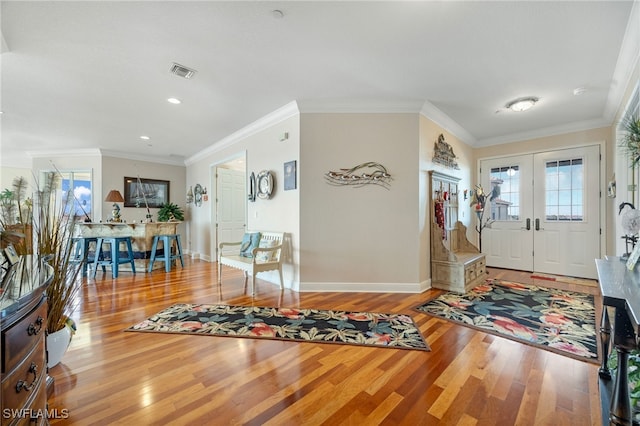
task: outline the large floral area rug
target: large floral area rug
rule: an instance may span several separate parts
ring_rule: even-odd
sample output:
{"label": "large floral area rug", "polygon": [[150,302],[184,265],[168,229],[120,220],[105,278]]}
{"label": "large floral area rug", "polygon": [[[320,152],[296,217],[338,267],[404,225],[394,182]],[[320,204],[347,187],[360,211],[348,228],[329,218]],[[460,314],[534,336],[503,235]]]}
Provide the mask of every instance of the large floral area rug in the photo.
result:
{"label": "large floral area rug", "polygon": [[362,312],[353,312],[326,310],[196,304],[176,304],[125,330],[136,331],[256,338],[322,343],[336,343],[401,349],[430,350],[419,330],[409,315]]}
{"label": "large floral area rug", "polygon": [[528,285],[489,278],[485,284],[476,287],[466,294],[446,293],[416,308],[419,311],[491,333],[536,346],[579,359],[597,362],[597,340],[596,333],[594,299],[592,295]]}

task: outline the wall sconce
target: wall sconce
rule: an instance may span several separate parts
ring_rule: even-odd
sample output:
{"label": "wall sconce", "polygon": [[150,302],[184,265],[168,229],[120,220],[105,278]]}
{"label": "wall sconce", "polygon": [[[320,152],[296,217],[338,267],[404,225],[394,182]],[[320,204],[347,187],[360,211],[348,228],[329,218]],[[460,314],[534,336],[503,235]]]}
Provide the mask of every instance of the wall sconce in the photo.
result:
{"label": "wall sconce", "polygon": [[186,203],[189,204],[193,203],[194,198],[192,186],[190,186],[188,192],[187,190],[186,199]]}
{"label": "wall sconce", "polygon": [[105,201],[109,202],[113,202],[112,218],[111,222],[122,222],[120,214],[120,208],[117,203],[126,201],[118,190],[111,190],[105,199]]}

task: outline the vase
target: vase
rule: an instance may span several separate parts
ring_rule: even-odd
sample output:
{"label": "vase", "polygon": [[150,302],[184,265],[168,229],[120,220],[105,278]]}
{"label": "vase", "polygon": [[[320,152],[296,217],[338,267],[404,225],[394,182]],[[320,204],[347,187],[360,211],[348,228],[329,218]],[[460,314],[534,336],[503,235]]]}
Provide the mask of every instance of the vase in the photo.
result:
{"label": "vase", "polygon": [[70,343],[72,334],[68,326],[64,326],[62,329],[50,334],[46,336],[47,350],[48,356],[47,361],[47,365],[50,369],[59,363],[64,355]]}

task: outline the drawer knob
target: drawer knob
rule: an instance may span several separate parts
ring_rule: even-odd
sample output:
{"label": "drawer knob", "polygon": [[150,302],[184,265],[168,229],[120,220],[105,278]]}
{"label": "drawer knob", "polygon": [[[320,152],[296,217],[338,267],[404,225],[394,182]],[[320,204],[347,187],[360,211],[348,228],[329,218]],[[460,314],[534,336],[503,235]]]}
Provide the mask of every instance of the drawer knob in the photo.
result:
{"label": "drawer knob", "polygon": [[29,324],[28,330],[27,331],[29,336],[40,334],[38,333],[42,330],[43,322],[44,324],[44,319],[40,316],[38,316],[38,317],[34,323]]}
{"label": "drawer knob", "polygon": [[17,393],[21,392],[22,388],[28,392],[35,386],[37,379],[37,374],[38,368],[36,364],[32,362],[30,365],[28,373],[33,375],[33,381],[29,384],[27,384],[27,382],[23,380],[19,380],[16,385],[16,391]]}

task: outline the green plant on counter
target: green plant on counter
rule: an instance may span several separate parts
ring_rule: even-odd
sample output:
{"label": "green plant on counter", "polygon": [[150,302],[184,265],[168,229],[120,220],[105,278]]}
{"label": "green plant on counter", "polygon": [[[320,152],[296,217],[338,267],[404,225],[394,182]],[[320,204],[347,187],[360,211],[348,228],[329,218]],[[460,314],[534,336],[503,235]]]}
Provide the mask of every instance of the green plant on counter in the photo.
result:
{"label": "green plant on counter", "polygon": [[184,213],[182,209],[176,204],[172,203],[165,203],[159,208],[157,215],[158,222],[180,221],[184,221]]}

